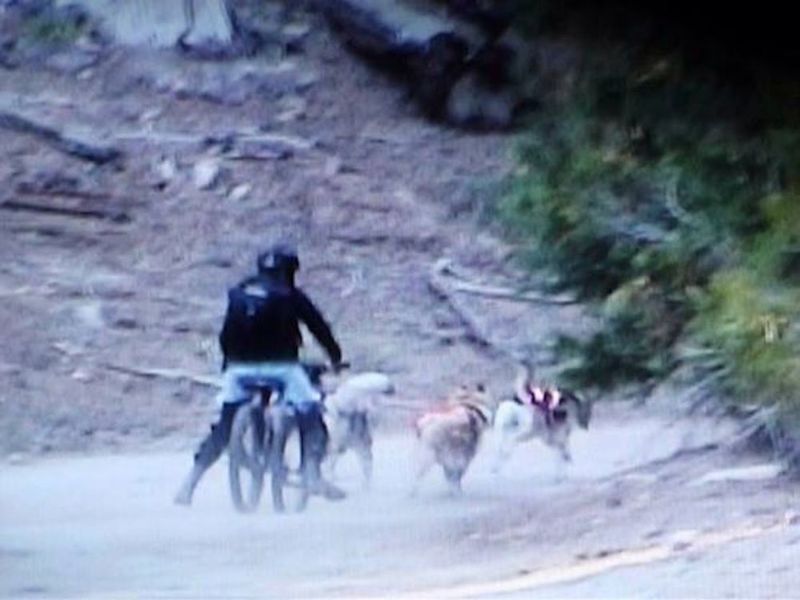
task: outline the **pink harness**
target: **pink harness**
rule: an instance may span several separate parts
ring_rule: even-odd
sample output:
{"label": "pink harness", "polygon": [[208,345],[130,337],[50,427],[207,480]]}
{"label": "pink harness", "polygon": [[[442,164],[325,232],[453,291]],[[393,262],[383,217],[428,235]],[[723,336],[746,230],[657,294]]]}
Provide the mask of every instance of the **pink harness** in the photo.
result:
{"label": "pink harness", "polygon": [[526,390],[527,394],[525,398],[519,398],[521,403],[535,408],[542,411],[544,414],[548,427],[552,427],[555,422],[553,413],[560,404],[562,399],[562,394],[557,388],[553,387],[542,388],[542,387],[527,385]]}

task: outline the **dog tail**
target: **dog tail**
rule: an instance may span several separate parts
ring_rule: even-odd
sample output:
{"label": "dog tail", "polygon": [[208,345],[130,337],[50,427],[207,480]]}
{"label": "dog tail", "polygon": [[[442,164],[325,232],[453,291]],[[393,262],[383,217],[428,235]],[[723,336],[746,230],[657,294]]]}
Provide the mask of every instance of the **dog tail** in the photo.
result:
{"label": "dog tail", "polygon": [[588,429],[592,411],[592,406],[591,402],[581,398],[571,391],[566,390],[562,390],[563,398],[564,400],[573,402],[576,405],[578,422],[579,426],[584,429]]}

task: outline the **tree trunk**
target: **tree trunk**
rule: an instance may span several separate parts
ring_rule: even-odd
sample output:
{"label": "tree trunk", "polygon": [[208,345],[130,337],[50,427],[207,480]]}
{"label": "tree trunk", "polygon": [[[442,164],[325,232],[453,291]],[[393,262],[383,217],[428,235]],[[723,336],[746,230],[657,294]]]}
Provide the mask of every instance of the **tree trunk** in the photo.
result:
{"label": "tree trunk", "polygon": [[221,48],[230,47],[236,39],[232,14],[227,0],[77,0],[88,12],[99,19],[105,31],[119,44],[167,48],[179,45],[202,48],[207,47]]}

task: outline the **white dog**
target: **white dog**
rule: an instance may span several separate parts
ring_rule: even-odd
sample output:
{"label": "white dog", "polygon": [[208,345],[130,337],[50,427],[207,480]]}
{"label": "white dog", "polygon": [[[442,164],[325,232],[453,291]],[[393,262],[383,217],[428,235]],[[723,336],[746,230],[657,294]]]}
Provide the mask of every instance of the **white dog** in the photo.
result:
{"label": "white dog", "polygon": [[494,417],[493,430],[496,447],[496,453],[492,471],[497,472],[517,445],[530,439],[537,438],[556,451],[561,459],[562,470],[571,459],[569,443],[571,430],[576,424],[584,429],[588,428],[591,412],[591,404],[579,398],[573,391],[551,386],[539,387],[532,384],[530,368],[526,365],[521,365],[515,383],[515,396],[513,400],[504,400],[498,406]]}
{"label": "white dog", "polygon": [[325,399],[325,410],[324,417],[329,433],[329,438],[326,462],[326,468],[332,478],[335,474],[335,468],[339,458],[348,450],[353,449],[360,461],[365,487],[369,486],[372,475],[373,458],[372,451],[372,421],[380,398],[393,393],[395,388],[387,375],[375,372],[365,372],[346,377]]}

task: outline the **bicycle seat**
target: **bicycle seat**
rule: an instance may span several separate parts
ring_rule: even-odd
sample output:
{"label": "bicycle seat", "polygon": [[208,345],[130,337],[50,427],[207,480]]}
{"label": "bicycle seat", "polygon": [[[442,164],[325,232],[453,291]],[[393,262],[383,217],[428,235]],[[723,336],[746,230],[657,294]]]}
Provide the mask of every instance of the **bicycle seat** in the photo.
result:
{"label": "bicycle seat", "polygon": [[259,376],[254,375],[250,376],[244,376],[239,378],[239,385],[249,392],[266,391],[274,392],[279,394],[283,393],[285,386],[284,382],[278,378],[266,376]]}

